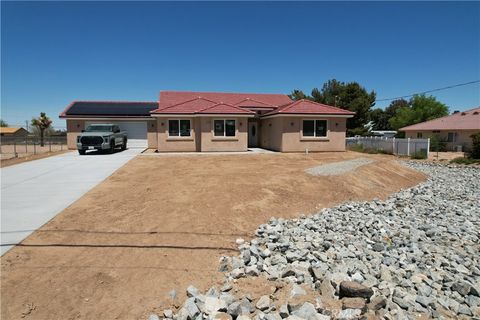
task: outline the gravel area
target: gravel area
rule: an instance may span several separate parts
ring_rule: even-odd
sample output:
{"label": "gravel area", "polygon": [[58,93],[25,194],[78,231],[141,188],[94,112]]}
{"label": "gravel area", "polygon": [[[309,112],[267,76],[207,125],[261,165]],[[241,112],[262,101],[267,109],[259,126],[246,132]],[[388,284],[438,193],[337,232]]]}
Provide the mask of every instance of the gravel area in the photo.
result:
{"label": "gravel area", "polygon": [[307,169],[305,172],[312,175],[319,176],[326,176],[343,174],[357,169],[358,167],[369,164],[374,162],[374,160],[365,158],[358,158],[358,159],[336,162],[322,165]]}
{"label": "gravel area", "polygon": [[[348,203],[325,209],[314,215],[291,220],[274,218],[257,229],[255,238],[248,242],[238,238],[239,256],[221,258],[219,269],[225,273],[225,286],[220,290],[213,288],[204,294],[190,288],[189,298],[175,315],[169,310],[163,316],[180,320],[208,318],[223,319],[326,319],[415,319],[419,318],[462,319],[480,318],[480,169],[408,161],[406,165],[429,175],[428,181],[394,194],[385,201]],[[240,278],[265,277],[275,285],[270,294],[256,299],[249,296],[234,296],[232,288]],[[285,284],[293,285],[286,300],[281,300],[278,295]],[[314,302],[308,300],[305,288],[312,290],[316,295]]]}

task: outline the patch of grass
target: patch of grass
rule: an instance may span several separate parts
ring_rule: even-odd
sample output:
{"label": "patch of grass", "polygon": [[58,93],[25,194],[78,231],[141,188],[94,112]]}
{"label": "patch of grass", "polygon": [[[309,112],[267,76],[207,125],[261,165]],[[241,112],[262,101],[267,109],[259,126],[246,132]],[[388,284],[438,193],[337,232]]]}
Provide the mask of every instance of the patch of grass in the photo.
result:
{"label": "patch of grass", "polygon": [[411,159],[427,159],[427,152],[425,151],[420,151],[416,152],[412,154],[411,155]]}
{"label": "patch of grass", "polygon": [[480,164],[480,160],[478,159],[466,158],[462,157],[458,157],[458,158],[453,159],[449,162],[455,164],[462,164],[466,165],[475,164]]}
{"label": "patch of grass", "polygon": [[348,146],[349,150],[359,152],[371,154],[392,154],[384,150],[380,149],[365,148],[363,145],[364,144],[353,144],[353,145]]}

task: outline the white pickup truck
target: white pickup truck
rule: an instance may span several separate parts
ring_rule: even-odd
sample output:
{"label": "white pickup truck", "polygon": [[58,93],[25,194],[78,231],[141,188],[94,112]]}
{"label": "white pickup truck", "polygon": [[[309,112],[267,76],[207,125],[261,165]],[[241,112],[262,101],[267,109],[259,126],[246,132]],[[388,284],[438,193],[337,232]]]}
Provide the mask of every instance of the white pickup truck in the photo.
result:
{"label": "white pickup truck", "polygon": [[91,124],[77,136],[77,149],[80,155],[85,155],[87,150],[107,150],[111,153],[115,152],[115,148],[119,147],[123,150],[125,150],[127,146],[127,134],[125,131],[121,131],[117,124]]}

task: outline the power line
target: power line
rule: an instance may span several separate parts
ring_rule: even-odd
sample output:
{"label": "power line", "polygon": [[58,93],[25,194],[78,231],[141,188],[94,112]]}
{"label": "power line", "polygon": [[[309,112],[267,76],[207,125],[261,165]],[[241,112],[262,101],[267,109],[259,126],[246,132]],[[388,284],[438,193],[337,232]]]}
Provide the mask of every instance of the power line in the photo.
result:
{"label": "power line", "polygon": [[439,88],[411,94],[397,97],[392,98],[388,98],[378,99],[374,102],[378,102],[385,101],[394,100],[411,97],[417,95],[419,95],[434,92],[449,89],[462,86],[468,85],[480,82],[480,80],[477,80],[473,81],[457,84]]}

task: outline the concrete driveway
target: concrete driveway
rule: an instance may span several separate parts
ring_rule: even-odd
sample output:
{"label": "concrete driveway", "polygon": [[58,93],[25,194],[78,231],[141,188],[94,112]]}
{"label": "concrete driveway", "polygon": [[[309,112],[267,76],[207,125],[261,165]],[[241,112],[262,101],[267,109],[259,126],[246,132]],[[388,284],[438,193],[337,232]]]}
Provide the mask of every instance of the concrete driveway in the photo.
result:
{"label": "concrete driveway", "polygon": [[83,195],[145,149],[141,148],[132,148],[113,154],[102,154],[96,153],[79,156],[77,152],[71,152],[43,159],[27,162],[0,169],[1,179],[1,250],[2,255],[11,248],[13,244],[17,244]]}

